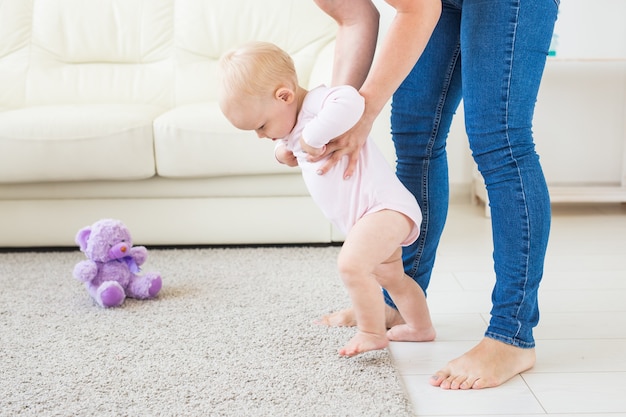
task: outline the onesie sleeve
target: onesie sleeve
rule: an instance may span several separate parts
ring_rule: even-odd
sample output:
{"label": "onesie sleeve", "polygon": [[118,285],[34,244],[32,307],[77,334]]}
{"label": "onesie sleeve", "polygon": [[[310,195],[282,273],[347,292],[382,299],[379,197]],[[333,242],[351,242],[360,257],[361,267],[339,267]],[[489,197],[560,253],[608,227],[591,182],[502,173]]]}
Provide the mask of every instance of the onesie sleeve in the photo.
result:
{"label": "onesie sleeve", "polygon": [[360,119],[363,113],[365,106],[364,98],[358,92],[354,87],[347,85],[329,88],[327,93],[322,101],[319,111],[307,124],[302,131],[302,136],[307,144],[315,148],[319,148],[326,144],[331,140],[339,136],[347,131],[355,125]]}

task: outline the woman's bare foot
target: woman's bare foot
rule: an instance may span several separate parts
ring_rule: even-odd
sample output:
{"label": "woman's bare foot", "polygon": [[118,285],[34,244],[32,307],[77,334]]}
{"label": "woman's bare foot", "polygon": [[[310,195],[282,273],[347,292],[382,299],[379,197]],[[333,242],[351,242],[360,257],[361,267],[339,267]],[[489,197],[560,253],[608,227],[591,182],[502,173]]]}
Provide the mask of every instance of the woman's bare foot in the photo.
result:
{"label": "woman's bare foot", "polygon": [[[353,327],[357,325],[353,308],[348,308],[325,315],[315,322],[318,324],[322,324],[331,327]],[[401,324],[406,323],[397,310],[385,305],[386,326],[388,329]]]}
{"label": "woman's bare foot", "polygon": [[440,387],[444,389],[479,389],[499,386],[516,375],[533,367],[536,358],[534,349],[523,349],[489,338],[485,338],[472,349],[460,357],[448,363],[447,366],[433,375],[429,381],[431,385]]}
{"label": "woman's bare foot", "polygon": [[434,327],[430,326],[426,328],[417,329],[412,327],[407,324],[399,324],[388,330],[387,337],[390,341],[413,342],[424,342],[433,341],[437,335]]}
{"label": "woman's bare foot", "polygon": [[338,351],[341,356],[351,357],[369,351],[383,349],[388,346],[389,342],[386,336],[377,334],[358,331],[356,335],[342,348]]}

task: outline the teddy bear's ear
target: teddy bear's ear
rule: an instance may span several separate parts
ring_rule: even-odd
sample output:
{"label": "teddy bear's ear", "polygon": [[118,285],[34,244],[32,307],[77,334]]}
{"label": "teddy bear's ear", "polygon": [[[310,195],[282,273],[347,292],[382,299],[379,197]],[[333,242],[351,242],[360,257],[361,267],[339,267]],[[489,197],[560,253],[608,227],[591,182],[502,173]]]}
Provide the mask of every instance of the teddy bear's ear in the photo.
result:
{"label": "teddy bear's ear", "polygon": [[85,251],[87,247],[87,242],[91,233],[91,226],[88,226],[83,228],[76,234],[75,241],[78,246],[79,246],[81,251]]}

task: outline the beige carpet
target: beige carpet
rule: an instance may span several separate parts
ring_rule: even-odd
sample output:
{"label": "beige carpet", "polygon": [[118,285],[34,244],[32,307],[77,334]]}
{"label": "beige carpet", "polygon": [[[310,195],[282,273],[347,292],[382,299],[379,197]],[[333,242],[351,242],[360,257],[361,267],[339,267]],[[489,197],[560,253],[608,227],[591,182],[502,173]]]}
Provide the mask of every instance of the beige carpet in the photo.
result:
{"label": "beige carpet", "polygon": [[160,270],[164,284],[158,299],[149,301],[127,300],[121,308],[104,310],[93,303],[82,285],[71,276],[74,265],[85,257],[81,252],[0,252],[0,416],[406,416],[412,413],[387,351],[372,352],[352,359],[340,358],[336,352],[353,334],[353,329],[329,329],[312,323],[321,314],[347,306],[349,301],[335,270],[337,247],[288,247],[280,248],[151,249],[144,271]]}

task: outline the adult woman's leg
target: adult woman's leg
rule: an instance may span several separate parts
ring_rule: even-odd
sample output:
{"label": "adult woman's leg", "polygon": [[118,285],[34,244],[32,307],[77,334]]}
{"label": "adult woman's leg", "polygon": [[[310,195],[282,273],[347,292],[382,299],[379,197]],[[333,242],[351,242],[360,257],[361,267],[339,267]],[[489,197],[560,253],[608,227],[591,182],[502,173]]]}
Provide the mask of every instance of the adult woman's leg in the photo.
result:
{"label": "adult woman's leg", "polygon": [[[459,54],[460,10],[444,1],[442,15],[428,45],[415,67],[393,96],[391,121],[392,133],[397,155],[397,175],[403,183],[415,196],[422,210],[423,219],[419,237],[415,243],[403,249],[403,261],[406,274],[413,278],[426,292],[434,263],[436,251],[446,219],[449,199],[447,154],[445,148],[446,140],[453,117],[461,98],[461,79]],[[394,308],[393,300],[385,293],[386,303]]]}
{"label": "adult woman's leg", "polygon": [[492,295],[493,306],[489,326],[481,343],[438,373],[432,383],[447,388],[480,388],[498,385],[534,365],[534,345],[533,330],[539,319],[537,292],[542,276],[550,225],[550,204],[548,191],[533,141],[532,124],[535,103],[548,51],[558,6],[555,0],[464,0],[462,8],[461,44],[463,91],[467,132],[474,158],[485,180],[490,203],[492,221],[496,283]]}
{"label": "adult woman's leg", "polygon": [[463,84],[467,132],[474,157],[485,180],[490,203],[494,245],[494,262],[497,281],[492,296],[493,305],[491,321],[486,336],[518,347],[529,348],[534,346],[532,331],[538,321],[537,290],[542,277],[550,224],[550,203],[548,191],[533,140],[532,123],[534,108],[557,13],[556,0],[500,0],[487,3],[479,0],[465,0],[463,7],[462,40]]}

